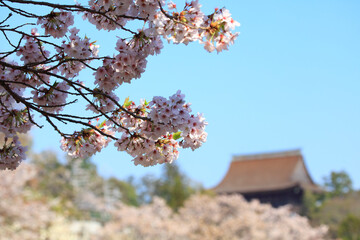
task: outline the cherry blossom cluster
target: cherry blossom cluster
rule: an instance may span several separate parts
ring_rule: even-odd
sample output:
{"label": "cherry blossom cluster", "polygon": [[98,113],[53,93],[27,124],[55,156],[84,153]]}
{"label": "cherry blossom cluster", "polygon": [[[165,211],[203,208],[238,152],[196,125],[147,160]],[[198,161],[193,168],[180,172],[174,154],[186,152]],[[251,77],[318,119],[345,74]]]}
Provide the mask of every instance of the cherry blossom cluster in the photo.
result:
{"label": "cherry blossom cluster", "polygon": [[65,53],[67,57],[79,59],[84,59],[88,58],[92,56],[97,56],[98,52],[97,46],[90,43],[88,38],[82,39],[78,36],[77,35],[77,34],[80,30],[76,28],[72,28],[69,32],[72,34],[68,37],[71,41],[68,43],[64,43],[62,46]]}
{"label": "cherry blossom cluster", "polygon": [[[87,128],[75,133],[70,136],[62,138],[61,143],[61,149],[66,152],[67,152],[69,156],[79,158],[85,158],[89,157],[93,155],[97,152],[100,152],[103,148],[107,146],[110,140],[110,139],[105,137],[98,131],[91,128]],[[104,123],[97,126],[96,127],[104,133],[112,134]]]}
{"label": "cherry blossom cluster", "polygon": [[43,109],[49,112],[54,112],[58,113],[63,110],[64,106],[65,106],[67,97],[68,95],[67,90],[71,87],[64,81],[59,83],[55,82],[52,86],[48,87],[42,86],[38,89],[31,92],[33,95],[33,101],[39,105]]}
{"label": "cherry blossom cluster", "polygon": [[177,150],[179,146],[178,142],[174,140],[172,134],[168,134],[163,136],[156,141],[148,139],[144,139],[140,137],[130,137],[127,135],[123,135],[123,137],[115,143],[115,145],[119,151],[125,151],[133,157],[133,161],[135,165],[141,165],[146,167],[164,163],[170,163],[178,158],[179,154],[178,150]]}
{"label": "cherry blossom cluster", "polygon": [[[110,62],[103,62],[107,65],[102,66],[106,69],[109,69],[111,73],[110,77],[120,86],[123,82],[131,83],[129,82],[134,78],[140,78],[141,74],[145,71],[146,63],[147,65],[147,60],[143,57],[136,51],[132,50],[130,46],[123,40],[119,39],[117,42],[116,48],[119,52],[115,59]],[[102,87],[102,83],[104,75],[97,74],[99,83],[99,87],[103,88]]]}
{"label": "cherry blossom cluster", "polygon": [[[16,135],[18,133],[25,133],[29,131],[32,125],[32,124],[29,120],[29,114],[27,109],[21,104],[16,102],[16,100],[0,85],[0,129],[1,136],[5,138],[3,146],[0,146],[0,170],[9,169],[14,170],[25,158],[26,147],[21,146]],[[16,83],[25,81],[25,76],[22,71],[5,68],[0,69],[0,84],[4,84],[5,83],[11,86],[11,90],[19,96],[22,96],[24,92],[24,87],[20,84]]]}
{"label": "cherry blossom cluster", "polygon": [[[68,60],[66,62],[60,65],[58,70],[67,78],[72,78],[78,75],[80,71],[86,68],[86,64],[88,64],[92,61],[88,59],[98,55],[98,50],[99,46],[95,44],[90,42],[89,38],[86,37],[82,40],[77,34],[80,30],[76,28],[73,28],[68,31],[72,34],[69,37],[70,41],[68,42],[63,41],[61,48],[57,48],[57,50],[60,54],[58,57],[59,60],[64,59]],[[76,59],[72,62],[71,59]]]}
{"label": "cherry blossom cluster", "polygon": [[227,50],[229,45],[232,44],[238,35],[238,33],[233,34],[231,31],[240,24],[232,18],[230,12],[224,8],[220,9],[216,8],[213,14],[209,15],[205,15],[201,10],[201,6],[197,0],[187,3],[182,11],[178,12],[174,3],[170,1],[167,5],[169,12],[158,6],[164,6],[165,1],[151,0],[141,0],[120,2],[116,1],[100,1],[92,0],[88,3],[92,8],[102,12],[109,13],[110,18],[100,14],[85,13],[84,16],[99,29],[113,30],[124,26],[128,20],[125,16],[140,17],[149,23],[148,31],[164,37],[166,39],[175,43],[181,43],[188,44],[189,42],[198,41],[203,44],[205,49],[210,52],[215,51],[220,52],[223,50]]}
{"label": "cherry blossom cluster", "polygon": [[164,0],[134,0],[136,1],[128,0],[119,1],[113,0],[90,0],[89,5],[91,9],[95,10],[100,13],[90,13],[88,12],[84,13],[83,18],[86,19],[97,27],[97,29],[113,30],[124,27],[130,18],[134,18],[146,20],[154,16],[156,12],[159,8],[159,4],[164,4]]}
{"label": "cherry blossom cluster", "polygon": [[49,34],[55,38],[59,38],[64,37],[68,30],[68,27],[74,24],[74,18],[71,12],[67,12],[63,11],[57,12],[52,11],[51,13],[46,16],[38,18],[37,24],[41,25],[41,27],[45,29],[45,35]]}
{"label": "cherry blossom cluster", "polygon": [[194,150],[202,145],[202,143],[206,141],[207,134],[204,130],[207,124],[205,120],[200,113],[195,116],[191,112],[190,103],[185,103],[184,96],[179,90],[177,93],[171,96],[168,100],[162,97],[156,97],[150,102],[150,106],[153,106],[148,116],[155,122],[154,126],[157,131],[149,131],[148,133],[151,137],[155,138],[159,135],[161,135],[165,132],[174,132],[181,131],[181,137],[184,138],[180,142],[180,146],[184,148],[190,148]]}
{"label": "cherry blossom cluster", "polygon": [[3,124],[0,124],[0,131],[4,133],[8,136],[12,136],[16,134],[17,133],[25,133],[29,131],[32,125],[32,124],[29,120],[28,110],[26,109],[21,109],[19,110],[15,109],[11,109],[4,107],[0,107],[0,122]]}
{"label": "cherry blossom cluster", "polygon": [[205,30],[202,34],[200,41],[202,43],[206,46],[203,47],[208,51],[211,52],[215,50],[218,52],[220,52],[224,50],[228,50],[228,45],[233,44],[239,33],[234,34],[230,31],[235,29],[235,27],[241,25],[233,19],[230,14],[229,10],[222,8],[224,9],[216,9],[214,14],[207,17],[205,21],[206,26],[210,25],[210,27]]}
{"label": "cherry blossom cluster", "polygon": [[200,39],[202,30],[200,28],[204,23],[205,14],[200,10],[201,5],[196,1],[192,1],[186,4],[183,11],[179,12],[175,11],[177,6],[172,2],[168,3],[168,8],[173,12],[167,12],[163,11],[157,12],[152,19],[151,24],[151,29],[169,41],[173,41],[175,43],[183,43],[187,45],[190,42],[195,41]]}
{"label": "cherry blossom cluster", "polygon": [[[4,67],[5,68],[0,68],[0,82],[7,82],[13,91],[17,94],[21,96],[23,93],[25,88],[22,84],[17,84],[19,81],[19,83],[27,81],[27,79],[25,75],[22,71],[18,70],[16,70]],[[0,102],[2,107],[8,108],[12,108],[13,104],[15,104],[15,99],[10,96],[4,88],[0,86]],[[13,64],[15,64],[16,65],[17,64],[13,62]]]}
{"label": "cherry blossom cluster", "polygon": [[[134,4],[132,0],[124,0],[120,1],[112,0],[90,0],[89,5],[91,9],[95,10],[99,13],[92,13],[88,12],[84,13],[83,18],[88,20],[91,23],[95,25],[97,29],[114,30],[123,26],[127,23],[128,19],[123,17],[124,15],[128,13],[129,9],[134,9]],[[106,15],[98,14],[106,12]]]}
{"label": "cherry blossom cluster", "polygon": [[[120,124],[126,128],[131,130],[136,133],[131,136],[126,131],[122,136],[115,144],[119,151],[125,151],[135,158],[133,160],[136,165],[140,164],[144,166],[150,166],[167,162],[171,163],[172,161],[177,159],[179,155],[178,148],[190,148],[194,150],[202,145],[206,140],[207,133],[204,131],[206,124],[205,119],[199,114],[195,116],[191,114],[190,104],[184,102],[184,95],[179,91],[168,99],[161,97],[154,97],[152,101],[148,104],[144,100],[138,107],[132,102],[127,108],[132,112],[141,112],[143,117],[148,117],[151,121],[144,121],[133,117],[122,110],[118,115],[113,117]],[[118,131],[125,131],[121,128],[114,128]]]}
{"label": "cherry blossom cluster", "polygon": [[21,145],[17,136],[13,136],[11,141],[9,142],[8,143],[8,138],[5,138],[5,142],[2,147],[1,145],[0,152],[0,170],[4,170],[7,169],[12,170],[16,169],[19,165],[25,158],[25,153],[27,149],[27,148]]}
{"label": "cherry blossom cluster", "polygon": [[[205,49],[210,52],[215,51],[220,52],[228,49],[228,45],[233,44],[239,33],[234,34],[230,31],[241,25],[233,19],[229,11],[225,8],[219,9],[217,7],[212,15],[206,15],[200,10],[201,6],[197,0],[187,3],[181,12],[174,11],[170,12],[162,11],[157,13],[152,19],[151,26],[153,31],[155,31],[169,41],[173,41],[175,43],[181,43],[188,44],[189,42],[198,41],[203,44]],[[176,10],[176,5],[171,1],[168,5],[169,10]]]}
{"label": "cherry blossom cluster", "polygon": [[151,18],[156,12],[159,8],[159,4],[163,5],[164,3],[164,1],[154,0],[135,0],[135,4],[138,12],[138,17],[145,18]]}
{"label": "cherry blossom cluster", "polygon": [[159,37],[148,37],[142,30],[139,33],[135,35],[133,39],[129,42],[123,39],[119,39],[116,44],[116,50],[119,52],[114,59],[103,59],[103,66],[98,68],[94,74],[95,76],[95,84],[98,84],[99,88],[108,92],[116,88],[124,82],[130,83],[131,79],[136,79],[141,77],[141,75],[145,70],[147,63],[146,57],[150,55],[159,54],[163,46],[162,42]]}
{"label": "cherry blossom cluster", "polygon": [[[170,163],[178,158],[179,154],[178,148],[190,148],[193,150],[200,147],[206,140],[207,134],[205,131],[206,122],[201,114],[193,115],[189,103],[185,103],[184,95],[179,91],[168,99],[161,97],[154,97],[151,102],[142,101],[137,107],[134,102],[126,99],[123,105],[123,109],[118,109],[112,113],[111,119],[99,125],[97,128],[112,136],[117,132],[122,133],[121,137],[115,141],[115,146],[120,151],[124,151],[133,157],[134,165],[150,166],[165,163]],[[69,137],[64,137],[61,142],[61,148],[74,157],[88,157],[98,152],[112,140],[105,137],[97,131],[93,129],[85,129],[80,132],[77,132]],[[92,104],[87,107],[93,108]],[[140,118],[133,116],[139,116]]]}
{"label": "cherry blossom cluster", "polygon": [[[50,83],[50,76],[46,74],[41,73],[25,72],[18,69],[8,67],[4,67],[0,69],[0,81],[6,82],[11,88],[14,92],[21,96],[24,90],[27,86],[31,86],[34,88],[39,86],[45,83]],[[49,68],[45,65],[40,64],[29,68],[33,68],[45,70]],[[13,66],[20,67],[16,62],[5,59],[5,63],[6,62],[13,65]],[[4,93],[6,96],[10,96],[9,94],[5,94],[6,92],[5,90]],[[9,97],[8,100],[14,99]]]}
{"label": "cherry blossom cluster", "polygon": [[[24,37],[26,41],[25,45],[19,48],[16,54],[19,56],[21,56],[20,60],[24,62],[24,64],[34,63],[38,63],[47,60],[45,59],[49,57],[50,52],[46,50],[44,46],[41,46],[41,42],[38,39],[28,35]],[[31,35],[35,36],[39,35],[36,28],[32,28]]]}
{"label": "cherry blossom cluster", "polygon": [[[92,103],[87,105],[86,110],[91,110],[96,113],[104,112],[106,113],[111,111],[115,109],[115,102],[119,101],[119,98],[112,92],[103,92],[99,89],[94,89],[94,93],[93,95],[94,97]],[[112,98],[111,99],[108,97],[105,96],[109,96]]]}

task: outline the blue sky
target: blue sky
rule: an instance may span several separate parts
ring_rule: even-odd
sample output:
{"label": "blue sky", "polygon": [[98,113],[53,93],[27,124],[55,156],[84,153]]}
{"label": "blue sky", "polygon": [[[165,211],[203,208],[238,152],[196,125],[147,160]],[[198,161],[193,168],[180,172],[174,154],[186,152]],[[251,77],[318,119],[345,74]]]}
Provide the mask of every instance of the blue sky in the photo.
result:
{"label": "blue sky", "polygon": [[[181,151],[178,163],[188,176],[208,187],[213,187],[223,178],[234,155],[297,149],[301,149],[307,166],[311,175],[316,182],[321,183],[323,177],[334,171],[344,170],[350,174],[356,188],[360,188],[360,96],[359,92],[360,86],[360,1],[307,0],[295,1],[233,1],[224,0],[220,1],[199,1],[204,5],[204,10],[224,6],[230,10],[234,17],[242,25],[237,29],[241,34],[228,52],[208,54],[198,43],[187,46],[166,44],[161,55],[149,58],[147,69],[142,78],[133,81],[132,85],[123,85],[118,92],[122,100],[128,96],[137,103],[142,98],[150,99],[154,96],[170,96],[179,89],[186,95],[186,100],[192,103],[192,109],[196,112],[203,112],[209,124],[207,128],[208,140],[201,148],[195,151]],[[129,156],[116,150],[112,145],[92,158],[103,175],[124,178],[130,175],[138,177],[148,173],[159,174],[161,166],[146,168],[133,166]],[[59,137],[48,127],[41,130],[33,129],[35,151],[51,149],[62,154],[59,149]],[[97,39],[100,46],[100,53],[111,54],[117,35],[122,36],[122,32],[109,34],[103,30],[100,34],[80,21],[76,22],[91,39]],[[92,75],[83,75],[88,79]],[[179,7],[182,1],[177,1]]]}

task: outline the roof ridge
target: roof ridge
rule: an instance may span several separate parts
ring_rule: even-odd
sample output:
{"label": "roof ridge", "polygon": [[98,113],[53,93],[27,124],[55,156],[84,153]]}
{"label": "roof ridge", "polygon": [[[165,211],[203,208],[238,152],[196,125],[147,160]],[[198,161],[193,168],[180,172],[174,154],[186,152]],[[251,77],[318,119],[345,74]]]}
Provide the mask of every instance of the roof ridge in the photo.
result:
{"label": "roof ridge", "polygon": [[240,161],[257,160],[271,158],[283,157],[296,156],[303,156],[301,155],[301,151],[300,149],[296,149],[294,150],[282,151],[270,152],[254,154],[250,154],[233,156],[232,162]]}

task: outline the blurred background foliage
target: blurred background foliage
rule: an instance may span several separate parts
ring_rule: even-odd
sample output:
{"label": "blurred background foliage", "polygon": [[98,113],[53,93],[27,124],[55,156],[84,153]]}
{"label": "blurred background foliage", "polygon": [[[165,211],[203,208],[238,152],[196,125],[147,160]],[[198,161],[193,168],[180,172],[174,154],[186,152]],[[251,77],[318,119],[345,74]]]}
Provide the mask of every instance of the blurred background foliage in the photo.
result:
{"label": "blurred background foliage", "polygon": [[[97,199],[102,199],[107,204],[116,204],[117,202],[136,207],[152,202],[155,196],[165,200],[168,206],[175,212],[179,210],[190,196],[194,194],[206,194],[212,196],[216,195],[210,190],[206,190],[201,183],[194,182],[183,172],[176,163],[163,165],[161,176],[146,175],[139,179],[130,176],[126,179],[121,180],[114,177],[106,178],[99,175],[96,165],[89,159],[67,159],[61,162],[58,156],[49,150],[38,154],[31,153],[30,162],[35,165],[38,170],[37,177],[28,183],[27,188],[33,192],[33,198],[41,199],[51,202],[52,210],[73,220],[96,220],[102,222],[109,220],[109,216],[104,216],[103,211],[95,207]],[[329,238],[338,239],[360,240],[360,192],[354,189],[349,175],[343,171],[333,172],[324,178],[322,185],[324,190],[320,193],[304,192],[301,215],[308,217],[313,226],[318,226],[322,224],[329,226]],[[21,138],[31,146],[31,139],[25,137]],[[93,204],[91,199],[95,199]]]}
{"label": "blurred background foliage", "polygon": [[348,174],[342,170],[338,172],[331,172],[328,176],[324,178],[323,187],[324,191],[321,193],[314,193],[308,192],[304,193],[302,215],[307,216],[314,226],[322,224],[326,224],[329,228],[329,236],[332,238],[337,238],[353,240],[360,240],[360,192],[353,189],[352,182]]}
{"label": "blurred background foliage", "polygon": [[[89,218],[85,213],[88,209],[81,214],[81,206],[76,206],[77,199],[80,191],[88,191],[96,197],[102,197],[106,195],[112,202],[120,201],[125,204],[132,206],[137,206],[151,202],[155,196],[163,198],[174,211],[177,211],[191,195],[196,193],[213,194],[211,191],[207,190],[199,183],[194,182],[181,171],[176,163],[164,165],[160,176],[146,175],[139,179],[135,179],[131,176],[124,180],[113,177],[107,179],[99,175],[95,164],[89,159],[67,159],[66,162],[61,162],[53,152],[47,151],[39,154],[32,154],[31,161],[39,170],[37,179],[29,183],[29,188],[35,189],[41,196],[52,199],[56,199],[57,203],[55,209],[64,213],[70,217],[77,218]],[[76,188],[77,184],[81,187]]]}

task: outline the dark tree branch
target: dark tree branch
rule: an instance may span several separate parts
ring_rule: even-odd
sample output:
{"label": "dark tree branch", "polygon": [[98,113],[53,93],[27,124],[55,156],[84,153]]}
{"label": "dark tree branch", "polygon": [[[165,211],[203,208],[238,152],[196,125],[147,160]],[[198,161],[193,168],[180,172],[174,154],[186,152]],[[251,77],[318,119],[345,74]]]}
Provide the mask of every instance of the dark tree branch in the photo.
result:
{"label": "dark tree branch", "polygon": [[9,13],[7,17],[2,21],[0,22],[0,26],[9,19],[12,15],[12,13]]}
{"label": "dark tree branch", "polygon": [[[107,15],[107,12],[103,12],[99,11],[89,8],[84,7],[80,5],[76,5],[58,4],[46,2],[39,1],[21,0],[0,0],[0,2],[6,1],[14,3],[30,4],[34,5],[43,6],[60,9],[67,11],[88,12],[88,13],[97,14],[102,16],[109,20],[111,22],[120,27],[122,30],[127,31],[133,34],[137,33],[133,31],[124,27],[111,17]],[[138,17],[123,15],[117,15],[116,18],[123,18],[135,20],[140,20],[145,21],[148,19]],[[9,9],[24,16],[24,15],[11,9],[10,7],[6,5]],[[35,17],[31,15],[27,17]],[[38,17],[43,17],[41,16],[35,16]]]}
{"label": "dark tree branch", "polygon": [[[0,85],[18,102],[23,104],[29,109],[31,109],[41,114],[42,115],[49,121],[50,117],[58,120],[65,123],[68,122],[79,124],[85,126],[94,130],[105,136],[110,138],[114,140],[118,140],[117,138],[112,135],[106,133],[99,129],[95,126],[91,124],[77,120],[70,118],[60,116],[54,113],[51,113],[43,110],[37,107],[33,104],[27,101],[16,93],[6,84],[1,81],[0,80]],[[63,136],[65,135],[59,131],[59,130],[54,123],[53,123],[51,119],[49,123],[55,128],[55,130],[58,132]]]}

